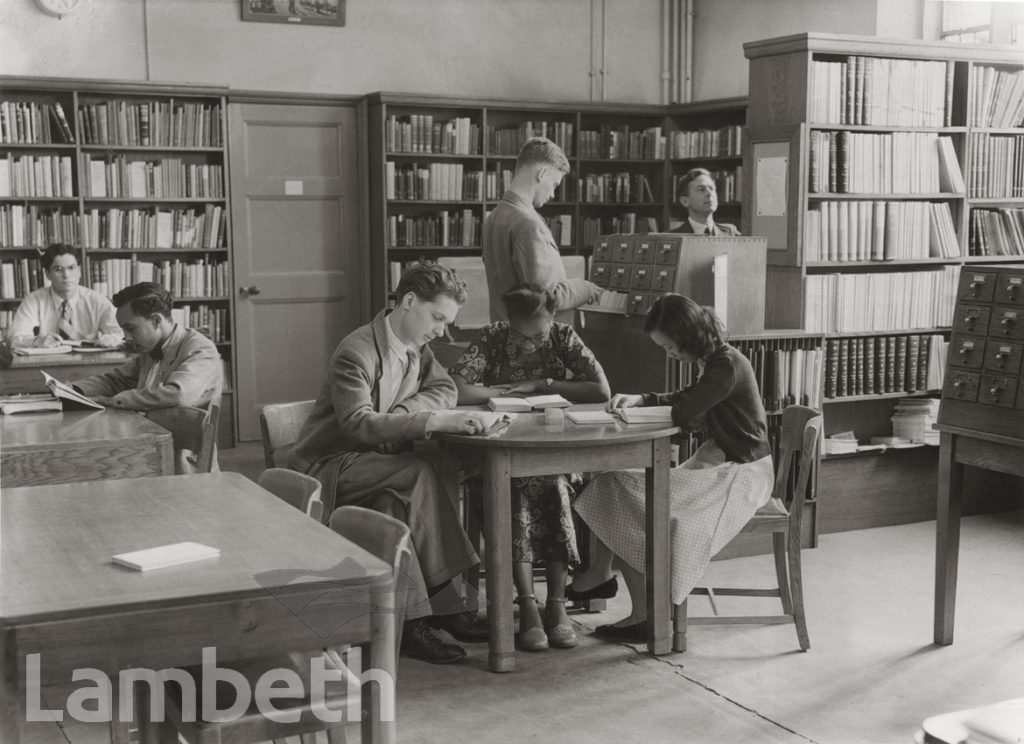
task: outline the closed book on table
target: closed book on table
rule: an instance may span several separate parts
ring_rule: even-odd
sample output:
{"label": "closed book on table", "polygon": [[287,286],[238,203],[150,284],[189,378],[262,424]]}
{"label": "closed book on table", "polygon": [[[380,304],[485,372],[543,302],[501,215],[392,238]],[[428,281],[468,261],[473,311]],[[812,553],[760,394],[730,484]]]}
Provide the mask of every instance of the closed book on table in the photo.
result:
{"label": "closed book on table", "polygon": [[615,409],[614,413],[620,417],[626,424],[645,423],[672,423],[672,410],[671,406],[646,406],[642,407],[632,407]]}
{"label": "closed book on table", "polygon": [[172,544],[114,555],[111,560],[116,563],[140,571],[145,571],[175,566],[219,557],[220,553],[219,549],[193,542],[180,542]]}

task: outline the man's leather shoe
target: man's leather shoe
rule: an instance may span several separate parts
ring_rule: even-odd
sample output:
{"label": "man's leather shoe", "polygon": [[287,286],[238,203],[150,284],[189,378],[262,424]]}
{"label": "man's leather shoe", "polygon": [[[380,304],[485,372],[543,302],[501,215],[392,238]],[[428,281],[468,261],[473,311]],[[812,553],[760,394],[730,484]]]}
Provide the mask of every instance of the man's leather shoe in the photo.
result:
{"label": "man's leather shoe", "polygon": [[617,595],[618,587],[617,576],[612,576],[612,578],[586,591],[577,591],[572,584],[568,585],[565,590],[566,599],[575,602],[584,601],[594,599],[610,599]]}
{"label": "man's leather shoe", "polygon": [[468,654],[462,647],[445,641],[438,637],[424,620],[420,620],[408,624],[403,633],[399,655],[436,664],[449,664],[461,661]]}
{"label": "man's leather shoe", "polygon": [[489,634],[487,625],[480,620],[476,611],[468,611],[447,615],[434,615],[433,620],[434,627],[445,630],[457,640],[465,642],[479,642],[488,640]]}

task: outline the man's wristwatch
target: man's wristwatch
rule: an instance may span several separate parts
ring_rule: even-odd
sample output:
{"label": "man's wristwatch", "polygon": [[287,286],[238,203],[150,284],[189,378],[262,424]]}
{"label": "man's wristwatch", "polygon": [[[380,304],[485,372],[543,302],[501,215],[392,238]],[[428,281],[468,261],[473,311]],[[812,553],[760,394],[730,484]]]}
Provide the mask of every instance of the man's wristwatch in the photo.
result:
{"label": "man's wristwatch", "polygon": [[546,390],[549,392],[551,391],[554,380],[554,379],[549,377],[545,379],[546,386]]}

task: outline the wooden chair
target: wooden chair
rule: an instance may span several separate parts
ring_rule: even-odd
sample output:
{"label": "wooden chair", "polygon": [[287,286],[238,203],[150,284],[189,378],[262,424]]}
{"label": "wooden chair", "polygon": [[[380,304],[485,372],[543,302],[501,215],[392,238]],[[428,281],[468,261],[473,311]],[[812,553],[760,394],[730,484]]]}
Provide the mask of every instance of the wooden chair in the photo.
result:
{"label": "wooden chair", "polygon": [[260,423],[266,468],[287,467],[287,459],[303,424],[312,411],[315,404],[314,400],[265,405],[260,415]]}
{"label": "wooden chair", "polygon": [[[183,721],[181,691],[178,684],[166,681],[164,689],[165,720],[159,730],[161,744],[179,744],[178,736],[188,744],[253,744],[270,740],[277,744],[286,744],[285,737],[299,736],[302,744],[316,744],[316,731],[326,731],[329,744],[344,744],[359,722],[346,719],[333,726],[314,715],[310,698],[288,700],[276,697],[274,704],[279,710],[298,711],[298,721],[289,724],[265,718],[254,704],[236,720],[207,722],[203,718],[200,702],[196,701],[196,722]],[[369,596],[379,597],[371,611],[385,613],[387,633],[393,628],[395,640],[393,663],[397,658],[406,601],[406,583],[411,557],[411,541],[409,528],[394,517],[360,507],[347,506],[336,509],[330,520],[330,528],[392,566],[389,583],[375,588],[386,590]],[[218,668],[235,670],[243,674],[253,691],[260,676],[269,670],[290,669],[308,684],[311,659],[323,654],[326,669],[341,672],[347,682],[326,684],[326,706],[332,710],[345,709],[356,703],[349,697],[362,695],[355,676],[345,665],[341,655],[344,650],[327,650],[258,658],[235,663],[217,662]],[[371,744],[369,721],[380,714],[379,710],[368,711],[363,708],[361,741]],[[198,692],[202,690],[202,667],[191,667],[183,670],[192,677]],[[233,691],[225,700],[217,699],[218,708],[224,710],[234,699]]]}
{"label": "wooden chair", "polygon": [[714,595],[727,596],[775,597],[781,600],[782,613],[777,615],[716,616],[702,617],[687,618],[687,601],[674,607],[673,651],[686,651],[686,625],[751,624],[795,624],[800,648],[805,651],[810,647],[803,602],[801,564],[801,528],[804,501],[817,455],[823,420],[820,412],[803,406],[791,405],[783,411],[780,439],[780,449],[773,495],[767,504],[758,511],[740,533],[771,534],[778,587],[771,588],[695,588],[690,594],[708,596],[713,603]]}
{"label": "wooden chair", "polygon": [[264,488],[317,521],[322,521],[323,509],[323,503],[320,497],[321,491],[321,485],[319,481],[311,476],[295,471],[283,468],[270,468],[263,471],[258,478],[257,483]]}
{"label": "wooden chair", "polygon": [[197,407],[181,406],[154,410],[147,413],[148,418],[172,433],[176,460],[180,458],[180,452],[186,449],[195,455],[194,472],[207,473],[212,471],[219,421],[220,406],[212,402],[206,410]]}

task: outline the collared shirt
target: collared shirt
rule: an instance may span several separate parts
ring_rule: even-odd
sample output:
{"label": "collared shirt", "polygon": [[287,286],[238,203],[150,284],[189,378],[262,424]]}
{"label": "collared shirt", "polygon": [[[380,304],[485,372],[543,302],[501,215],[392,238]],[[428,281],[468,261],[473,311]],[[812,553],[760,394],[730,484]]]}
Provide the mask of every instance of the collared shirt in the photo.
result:
{"label": "collared shirt", "polygon": [[[100,293],[86,287],[78,286],[68,300],[73,331],[69,335],[72,340],[97,341],[101,343],[116,340],[119,344],[123,339],[123,333],[116,321],[116,311],[110,300]],[[25,297],[16,312],[8,333],[8,339],[14,347],[31,347],[35,337],[58,333],[61,316],[61,306],[64,300],[49,286],[32,292]]]}
{"label": "collared shirt", "polygon": [[709,216],[706,224],[699,223],[688,216],[688,220],[693,230],[694,234],[700,235],[705,234],[715,235],[715,224],[713,218]]}
{"label": "collared shirt", "polygon": [[389,351],[387,359],[387,370],[382,377],[380,398],[381,412],[388,412],[397,403],[407,397],[409,393],[405,390],[408,386],[402,383],[408,379],[418,379],[419,369],[419,353],[417,348],[405,343],[397,335],[392,326],[392,316],[388,315],[385,320]]}

